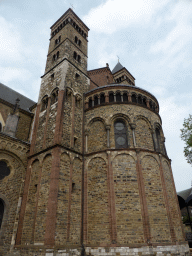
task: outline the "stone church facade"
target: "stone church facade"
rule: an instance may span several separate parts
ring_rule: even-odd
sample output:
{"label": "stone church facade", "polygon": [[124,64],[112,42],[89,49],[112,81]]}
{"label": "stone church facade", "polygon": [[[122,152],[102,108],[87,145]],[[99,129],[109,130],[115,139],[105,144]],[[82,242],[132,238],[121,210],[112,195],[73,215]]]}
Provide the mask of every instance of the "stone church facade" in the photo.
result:
{"label": "stone church facade", "polygon": [[88,28],[70,8],[64,15],[55,22],[51,28],[51,34],[45,72],[42,78],[38,102],[34,102],[0,83],[0,255],[62,256],[75,255],[171,255],[188,255],[188,246],[185,240],[179,207],[171,169],[171,162],[166,152],[158,101],[153,95],[145,90],[135,86],[135,78],[119,62],[111,72],[108,64],[103,68],[87,71],[87,60]]}

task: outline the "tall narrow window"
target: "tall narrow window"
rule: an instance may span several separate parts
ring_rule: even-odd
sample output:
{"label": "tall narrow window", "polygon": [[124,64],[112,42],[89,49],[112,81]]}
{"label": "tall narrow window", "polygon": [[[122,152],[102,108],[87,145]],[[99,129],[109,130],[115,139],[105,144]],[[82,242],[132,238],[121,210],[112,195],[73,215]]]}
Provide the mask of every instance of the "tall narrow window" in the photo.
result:
{"label": "tall narrow window", "polygon": [[132,97],[132,102],[137,103],[137,99],[135,94],[132,94],[131,99]]}
{"label": "tall narrow window", "polygon": [[105,96],[106,95],[102,94],[100,96],[100,104],[106,103],[105,102]]}
{"label": "tall narrow window", "polygon": [[128,102],[128,97],[127,93],[123,93],[123,102]]}
{"label": "tall narrow window", "polygon": [[111,93],[109,93],[109,102],[114,102],[114,95],[111,91]]}
{"label": "tall narrow window", "polygon": [[98,104],[98,96],[95,96],[94,99],[94,106],[97,106]]}
{"label": "tall narrow window", "polygon": [[92,98],[89,98],[89,108],[93,107],[92,106]]}
{"label": "tall narrow window", "polygon": [[0,198],[0,229],[1,227],[3,218],[4,210],[4,204],[2,200]]}
{"label": "tall narrow window", "polygon": [[142,98],[140,94],[138,97],[138,103],[141,104],[142,104]]}
{"label": "tall narrow window", "polygon": [[2,132],[2,125],[0,121],[0,132]]}
{"label": "tall narrow window", "polygon": [[120,92],[117,92],[116,95],[116,102],[121,102],[121,96]]}
{"label": "tall narrow window", "polygon": [[115,146],[117,149],[120,148],[126,148],[128,147],[127,134],[126,127],[125,123],[121,120],[117,120],[114,124],[115,140]]}
{"label": "tall narrow window", "polygon": [[155,129],[155,130],[157,145],[157,151],[160,152],[160,132],[158,128]]}

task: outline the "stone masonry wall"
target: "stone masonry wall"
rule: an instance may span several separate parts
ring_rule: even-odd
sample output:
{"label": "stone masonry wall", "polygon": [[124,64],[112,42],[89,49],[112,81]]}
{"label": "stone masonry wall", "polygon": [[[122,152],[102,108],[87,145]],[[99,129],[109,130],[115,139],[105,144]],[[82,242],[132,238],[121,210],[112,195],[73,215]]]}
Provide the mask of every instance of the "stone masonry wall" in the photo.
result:
{"label": "stone masonry wall", "polygon": [[64,152],[61,156],[60,168],[59,183],[58,200],[57,211],[56,230],[56,244],[66,244],[68,239],[67,238],[67,226],[68,216],[69,196],[69,190],[70,170],[70,157],[65,153]]}
{"label": "stone masonry wall", "polygon": [[39,160],[35,160],[32,164],[31,169],[31,180],[28,195],[26,208],[23,226],[22,238],[21,243],[24,244],[33,244],[34,242],[34,227],[35,213],[35,209],[37,197],[37,188],[39,177],[40,169],[40,164]]}
{"label": "stone masonry wall", "polygon": [[113,168],[113,174],[115,194],[116,211],[117,229],[117,243],[122,244],[135,244],[135,243],[139,244],[144,242],[143,231],[143,225],[142,221],[140,200],[136,169],[136,163],[135,159],[131,156],[127,154],[120,154],[115,157],[112,164]]}
{"label": "stone masonry wall", "polygon": [[89,129],[88,144],[88,152],[92,152],[99,151],[105,149],[106,149],[106,129],[103,123],[104,122],[99,121],[95,121],[90,125]]}
{"label": "stone masonry wall", "polygon": [[165,182],[168,195],[168,198],[171,215],[176,236],[176,239],[179,241],[183,241],[183,236],[181,224],[181,218],[180,211],[178,205],[178,200],[176,194],[173,192],[175,192],[174,183],[173,185],[172,174],[169,165],[166,160],[165,161],[164,159],[162,164],[165,177]]}
{"label": "stone masonry wall", "polygon": [[107,166],[105,160],[99,157],[95,157],[89,162],[88,171],[88,228],[88,244],[92,244],[96,245],[103,244],[110,244],[110,235],[109,214],[109,209],[108,211],[109,204],[108,200],[107,177]]}
{"label": "stone masonry wall", "polygon": [[170,230],[169,225],[168,218],[165,205],[165,199],[163,195],[162,189],[162,185],[160,175],[159,164],[156,159],[152,156],[151,155],[147,155],[141,161],[143,177],[145,189],[149,219],[151,234],[151,238],[152,242],[160,243],[164,242],[168,242],[171,240],[170,237]]}
{"label": "stone masonry wall", "polygon": [[43,162],[42,169],[42,174],[40,186],[40,190],[38,202],[37,211],[37,215],[36,219],[35,228],[34,243],[37,244],[44,244],[44,236],[46,220],[46,213],[48,198],[49,193],[50,179],[51,167],[52,159],[51,155],[47,155],[44,160]]}

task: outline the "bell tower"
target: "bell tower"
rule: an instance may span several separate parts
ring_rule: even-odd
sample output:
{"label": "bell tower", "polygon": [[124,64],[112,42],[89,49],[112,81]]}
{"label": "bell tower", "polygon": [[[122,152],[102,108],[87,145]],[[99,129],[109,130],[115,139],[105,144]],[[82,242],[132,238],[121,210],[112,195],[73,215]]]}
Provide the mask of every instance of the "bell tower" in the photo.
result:
{"label": "bell tower", "polygon": [[28,244],[39,247],[46,246],[80,245],[81,235],[81,202],[82,156],[83,141],[82,137],[83,121],[83,94],[88,91],[89,87],[90,81],[87,75],[87,46],[88,28],[73,11],[72,9],[68,9],[51,27],[51,35],[45,70],[42,80],[40,90],[33,127],[28,167],[26,177],[30,178],[25,180],[24,191],[24,195],[20,215],[16,244],[22,246]]}

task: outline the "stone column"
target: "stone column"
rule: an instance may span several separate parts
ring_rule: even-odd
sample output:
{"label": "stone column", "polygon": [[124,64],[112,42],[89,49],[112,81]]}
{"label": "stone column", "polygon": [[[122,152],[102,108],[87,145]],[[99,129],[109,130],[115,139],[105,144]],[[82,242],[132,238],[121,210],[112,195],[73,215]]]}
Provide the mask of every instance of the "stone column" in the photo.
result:
{"label": "stone column", "polygon": [[107,94],[106,93],[105,98],[106,103],[109,103],[109,94]]}
{"label": "stone column", "polygon": [[116,94],[114,94],[114,102],[116,102]]}
{"label": "stone column", "polygon": [[136,124],[134,123],[129,124],[131,125],[132,132],[133,138],[133,142],[135,148],[136,146],[135,132]]}
{"label": "stone column", "polygon": [[100,97],[98,97],[98,105],[100,105]]}
{"label": "stone column", "polygon": [[128,91],[128,102],[132,102],[131,95],[130,91],[129,93]]}
{"label": "stone column", "polygon": [[123,102],[123,92],[121,92],[121,102]]}
{"label": "stone column", "polygon": [[147,106],[150,110],[149,100],[150,99],[146,99]]}
{"label": "stone column", "polygon": [[110,131],[111,125],[106,125],[107,135],[107,148],[110,148]]}
{"label": "stone column", "polygon": [[87,102],[89,101],[85,102],[85,109],[88,109],[89,107],[89,102]]}

